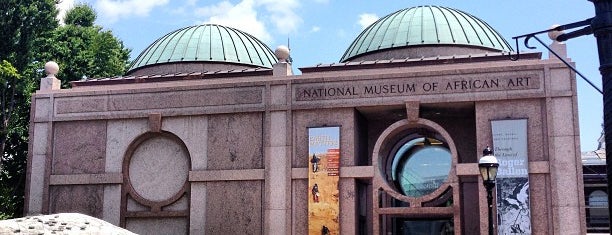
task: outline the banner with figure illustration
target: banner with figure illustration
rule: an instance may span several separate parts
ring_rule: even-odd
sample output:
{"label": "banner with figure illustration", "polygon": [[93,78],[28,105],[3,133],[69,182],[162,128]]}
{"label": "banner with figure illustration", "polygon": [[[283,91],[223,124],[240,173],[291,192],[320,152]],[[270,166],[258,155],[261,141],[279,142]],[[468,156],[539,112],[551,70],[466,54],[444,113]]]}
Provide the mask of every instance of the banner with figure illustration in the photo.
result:
{"label": "banner with figure illustration", "polygon": [[340,140],[340,127],[319,127],[308,129],[309,150],[308,157],[308,163],[309,167],[308,174],[308,187],[309,191],[308,204],[308,234],[324,234],[335,235],[340,234],[339,217],[339,191],[338,186],[339,178],[340,156],[340,150],[339,146]]}
{"label": "banner with figure illustration", "polygon": [[531,220],[529,198],[528,152],[527,145],[527,119],[518,119],[514,120],[497,120],[491,121],[493,144],[493,151],[495,156],[498,160],[499,166],[496,183],[497,193],[497,202],[498,234],[503,235],[526,234],[531,234]]}

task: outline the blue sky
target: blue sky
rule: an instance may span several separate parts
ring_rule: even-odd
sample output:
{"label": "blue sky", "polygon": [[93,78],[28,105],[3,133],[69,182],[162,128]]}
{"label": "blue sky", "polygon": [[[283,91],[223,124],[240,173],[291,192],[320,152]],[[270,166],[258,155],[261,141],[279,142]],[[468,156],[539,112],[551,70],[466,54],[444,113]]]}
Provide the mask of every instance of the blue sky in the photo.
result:
{"label": "blue sky", "polygon": [[[156,39],[172,31],[183,27],[205,23],[216,23],[240,29],[257,37],[273,49],[280,45],[286,45],[289,38],[295,72],[299,72],[296,68],[310,66],[320,63],[330,63],[337,62],[351,43],[364,28],[378,18],[402,9],[420,5],[437,5],[450,7],[467,12],[487,22],[513,45],[512,37],[550,28],[554,24],[564,24],[584,20],[594,16],[594,8],[592,3],[586,0],[559,1],[527,0],[500,1],[482,0],[427,1],[367,0],[236,0],[230,1],[208,0],[63,0],[58,8],[65,9],[76,3],[85,3],[92,6],[98,14],[97,24],[112,32],[123,41],[126,47],[132,49],[131,57],[134,58]],[[582,151],[594,150],[597,146],[597,140],[602,130],[602,96],[577,75],[581,147]],[[601,76],[598,70],[599,64],[595,38],[591,34],[567,41],[568,55],[582,74],[601,88]],[[543,52],[543,58],[548,58],[548,52],[539,46],[536,50]],[[551,42],[545,34],[539,37],[547,43]],[[520,42],[521,50],[527,50]],[[538,45],[533,39],[531,45]]]}

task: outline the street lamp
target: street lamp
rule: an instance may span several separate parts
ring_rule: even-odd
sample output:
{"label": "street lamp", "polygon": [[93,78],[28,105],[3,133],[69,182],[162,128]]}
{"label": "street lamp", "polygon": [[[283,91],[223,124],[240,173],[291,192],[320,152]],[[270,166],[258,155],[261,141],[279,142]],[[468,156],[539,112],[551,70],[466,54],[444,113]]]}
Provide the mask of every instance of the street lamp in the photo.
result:
{"label": "street lamp", "polygon": [[[612,147],[612,64],[612,0],[589,0],[594,4],[595,10],[595,16],[589,19],[564,25],[551,29],[523,35],[512,38],[516,40],[517,55],[511,56],[510,60],[518,60],[520,51],[518,47],[518,39],[525,37],[525,46],[532,49],[536,49],[528,45],[529,38],[535,38],[554,55],[556,56],[571,69],[579,75],[592,86],[603,95],[603,105],[605,144]],[[597,43],[600,65],[599,69],[602,76],[602,81],[603,91],[597,87],[572,66],[547,46],[539,39],[535,35],[546,32],[553,31],[558,31],[576,28],[576,27],[587,26],[583,28],[572,32],[557,35],[555,41],[563,41],[584,35],[593,34],[597,40]],[[612,201],[612,151],[606,151],[608,201]],[[612,207],[608,207],[609,213],[612,214]],[[612,217],[609,217],[609,223],[612,223]]]}
{"label": "street lamp", "polygon": [[493,220],[492,207],[493,209],[492,201],[493,197],[492,195],[492,191],[495,186],[496,182],[495,182],[499,165],[497,159],[493,154],[493,152],[489,146],[483,150],[483,157],[480,159],[478,164],[481,175],[483,179],[483,183],[487,191],[488,215],[489,231],[489,235],[493,235]]}

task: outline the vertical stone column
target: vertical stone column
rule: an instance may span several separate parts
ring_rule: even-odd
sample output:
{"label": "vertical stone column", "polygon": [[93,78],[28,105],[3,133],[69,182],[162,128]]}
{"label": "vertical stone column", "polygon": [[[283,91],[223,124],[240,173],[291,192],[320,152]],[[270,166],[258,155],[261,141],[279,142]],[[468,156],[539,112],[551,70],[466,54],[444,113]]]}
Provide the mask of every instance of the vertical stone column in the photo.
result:
{"label": "vertical stone column", "polygon": [[[565,43],[556,41],[553,41],[549,46],[549,48],[555,52],[556,54],[565,59],[567,59],[567,47]],[[549,52],[549,58],[547,59],[556,60],[560,60],[551,52]]]}
{"label": "vertical stone column", "polygon": [[[107,122],[107,129],[105,167],[105,173],[122,173],[122,168],[123,160],[130,144],[139,136],[148,131],[148,124],[146,119],[128,119],[124,120],[112,120]],[[121,218],[121,184],[109,184],[104,186],[103,209],[103,215],[102,219],[114,225],[119,226]]]}
{"label": "vertical stone column", "polygon": [[[207,169],[208,157],[208,116],[203,115],[201,116],[175,117],[164,118],[162,129],[178,136],[185,144],[190,154],[191,166],[191,171],[203,171]],[[205,234],[207,205],[207,191],[206,182],[190,182],[189,224],[189,234]]]}
{"label": "vertical stone column", "polygon": [[[47,202],[48,190],[48,184],[47,159],[52,158],[52,137],[53,95],[41,94],[36,94],[33,98],[31,111],[32,115],[31,123],[30,140],[31,146],[27,168],[28,172],[27,177],[25,211],[25,215],[35,215],[45,213],[48,208]],[[59,70],[57,63],[50,61],[45,64],[45,70],[47,77],[41,79],[39,92],[43,93],[60,89],[61,81],[55,77]]]}
{"label": "vertical stone column", "polygon": [[51,147],[48,146],[52,138],[51,123],[51,110],[53,110],[52,97],[35,97],[32,102],[33,108],[33,130],[30,131],[30,140],[32,148],[30,154],[30,159],[28,159],[28,184],[26,188],[26,208],[25,215],[35,215],[44,213],[43,207],[45,195],[45,190],[48,189],[48,182],[45,178],[48,173],[46,170],[47,158],[51,156]]}
{"label": "vertical stone column", "polygon": [[549,159],[550,165],[550,184],[552,196],[552,210],[554,234],[586,234],[586,222],[575,218],[584,218],[584,200],[581,157],[580,155],[577,105],[575,76],[566,68],[550,68],[548,72],[546,88],[548,94],[557,94],[563,92],[570,92],[574,96],[560,97],[551,97],[546,100],[547,126],[549,144],[548,149],[550,155]]}
{"label": "vertical stone column", "polygon": [[350,177],[342,178],[342,167],[356,166],[358,162],[357,149],[357,136],[359,135],[357,125],[357,110],[348,110],[349,114],[344,117],[348,118],[340,128],[340,156],[341,160],[340,167],[340,171],[341,177],[339,182],[340,200],[340,234],[357,234],[358,228],[358,200],[357,179]]}
{"label": "vertical stone column", "polygon": [[[266,123],[265,128],[267,131],[267,143],[265,149],[265,225],[265,234],[289,234],[291,230],[291,160],[291,155],[289,139],[290,133],[290,113],[287,111],[272,111],[266,114]],[[270,105],[282,105],[286,104],[287,85],[272,85],[270,88],[271,98]]]}
{"label": "vertical stone column", "polygon": [[[475,107],[476,131],[476,153],[475,153],[477,161],[474,167],[477,168],[477,162],[482,156],[482,149],[488,146],[492,146],[493,141],[491,134],[492,133],[490,120],[495,119],[495,114],[490,111],[496,108],[492,103],[482,102],[476,102]],[[478,208],[481,224],[480,222],[479,233],[483,235],[488,234],[489,228],[489,224],[487,223],[488,215],[487,192],[484,186],[482,177],[478,174],[477,190],[478,188],[478,200],[474,202],[478,204]],[[498,229],[496,225],[497,221],[496,210],[494,210],[493,221],[494,230]],[[494,193],[494,199],[493,203],[495,204],[496,196]],[[456,235],[460,231],[456,231]],[[474,231],[466,231],[469,232],[476,232]],[[495,188],[494,192],[496,192]]]}
{"label": "vertical stone column", "polygon": [[583,234],[587,231],[581,231],[581,225],[584,221],[577,221],[576,218],[580,218],[580,211],[583,200],[582,189],[581,162],[579,156],[577,136],[574,130],[576,127],[574,117],[575,114],[571,111],[573,106],[572,98],[555,98],[548,101],[548,103],[551,117],[548,118],[549,124],[550,175],[552,195],[553,217],[553,227],[555,230],[555,234]]}

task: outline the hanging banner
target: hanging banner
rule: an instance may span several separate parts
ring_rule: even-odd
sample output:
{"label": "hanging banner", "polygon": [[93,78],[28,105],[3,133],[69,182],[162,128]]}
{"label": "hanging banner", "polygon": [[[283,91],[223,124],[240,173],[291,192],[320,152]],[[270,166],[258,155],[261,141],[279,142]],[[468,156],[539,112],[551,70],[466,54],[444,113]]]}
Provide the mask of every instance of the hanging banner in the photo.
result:
{"label": "hanging banner", "polygon": [[499,166],[496,183],[497,195],[497,210],[498,234],[503,235],[526,234],[531,234],[531,220],[529,198],[528,152],[527,145],[527,119],[520,119],[516,120],[499,120],[491,121],[492,131],[493,147],[494,155],[498,160]]}
{"label": "hanging banner", "polygon": [[340,127],[320,127],[318,128],[308,128],[309,150],[309,155],[308,159],[309,163],[308,186],[309,187],[308,214],[309,234],[324,234],[335,235],[340,234],[339,217],[339,192],[338,187],[340,163],[340,150],[339,146],[340,140]]}

